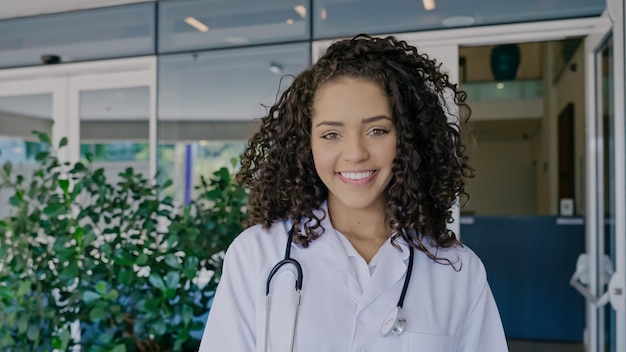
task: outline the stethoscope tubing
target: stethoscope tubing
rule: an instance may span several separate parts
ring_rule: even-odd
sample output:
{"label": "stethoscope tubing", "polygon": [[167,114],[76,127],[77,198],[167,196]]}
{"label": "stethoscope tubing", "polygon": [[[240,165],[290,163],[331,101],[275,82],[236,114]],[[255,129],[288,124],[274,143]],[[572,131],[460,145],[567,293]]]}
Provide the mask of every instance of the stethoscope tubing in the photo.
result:
{"label": "stethoscope tubing", "polygon": [[[264,351],[267,352],[268,344],[268,334],[270,303],[270,288],[272,279],[279,269],[286,265],[292,265],[296,268],[297,274],[295,284],[296,297],[293,327],[291,337],[291,351],[294,352],[295,342],[295,335],[299,310],[299,306],[301,301],[301,291],[303,283],[303,271],[301,265],[297,260],[290,257],[291,246],[293,239],[293,234],[296,226],[292,226],[288,233],[288,238],[284,258],[277,263],[271,270],[266,281],[266,312],[265,335],[265,344]],[[403,287],[397,304],[398,314],[403,306],[410,281],[413,267],[414,257],[414,250],[412,246],[409,246],[409,261]],[[402,317],[402,327],[396,332],[396,336],[401,333],[406,320]],[[397,322],[399,317],[395,317]]]}

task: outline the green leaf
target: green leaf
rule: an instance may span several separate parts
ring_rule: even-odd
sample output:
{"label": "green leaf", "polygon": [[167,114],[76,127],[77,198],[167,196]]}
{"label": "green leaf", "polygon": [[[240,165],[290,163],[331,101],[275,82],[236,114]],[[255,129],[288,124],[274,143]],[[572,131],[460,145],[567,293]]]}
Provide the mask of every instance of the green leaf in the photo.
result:
{"label": "green leaf", "polygon": [[173,289],[177,289],[180,279],[180,273],[176,271],[171,271],[166,274],[165,279],[165,284],[167,288]]}
{"label": "green leaf", "polygon": [[84,291],[82,296],[82,300],[86,303],[88,304],[101,298],[101,295],[95,292],[91,291]]}
{"label": "green leaf", "polygon": [[178,257],[174,254],[170,253],[165,256],[165,261],[167,265],[173,268],[177,269],[181,268],[181,266]]}
{"label": "green leaf", "polygon": [[45,161],[48,156],[49,156],[49,152],[43,151],[42,152],[38,152],[35,156],[35,160],[39,162]]}
{"label": "green leaf", "polygon": [[162,278],[160,277],[155,273],[151,273],[148,279],[151,285],[155,287],[161,291],[164,292],[166,291],[166,287],[164,282]]}
{"label": "green leaf", "polygon": [[39,337],[40,332],[40,328],[38,325],[34,324],[29,326],[27,334],[27,338],[31,341],[36,341]]}
{"label": "green leaf", "polygon": [[155,335],[159,336],[163,335],[166,331],[166,325],[164,321],[160,319],[157,319],[153,325],[152,323],[152,330],[153,330]]}
{"label": "green leaf", "polygon": [[12,170],[12,163],[10,161],[6,161],[3,166],[3,168],[4,172],[8,175],[10,175]]}
{"label": "green leaf", "polygon": [[106,317],[106,313],[104,307],[100,306],[95,306],[89,313],[89,319],[94,322],[100,321],[101,320]]}
{"label": "green leaf", "polygon": [[96,292],[103,296],[107,293],[107,283],[103,281],[100,281],[95,284]]}
{"label": "green leaf", "polygon": [[122,285],[129,286],[133,283],[133,280],[135,276],[133,272],[130,270],[124,270],[119,273],[118,278],[119,281]]}
{"label": "green leaf", "polygon": [[60,140],[59,144],[59,148],[65,147],[67,145],[68,141],[66,137],[64,137]]}
{"label": "green leaf", "polygon": [[60,179],[59,181],[58,179],[59,186],[63,191],[66,195],[68,193],[69,189],[69,182],[68,180]]}
{"label": "green leaf", "polygon": [[38,136],[40,142],[47,144],[51,144],[50,138],[48,134],[42,132],[36,131],[32,131],[32,133]]}
{"label": "green leaf", "polygon": [[105,298],[110,301],[114,301],[115,300],[119,297],[119,293],[116,289],[112,289],[106,294]]}
{"label": "green leaf", "polygon": [[182,306],[182,316],[183,322],[185,326],[188,326],[193,316],[193,308],[190,306],[186,304]]}
{"label": "green leaf", "polygon": [[64,213],[64,205],[60,203],[54,203],[45,207],[43,212],[47,215],[52,218],[55,218]]}
{"label": "green leaf", "polygon": [[21,315],[17,323],[18,327],[18,331],[21,335],[22,334],[27,331],[29,324],[29,315],[24,314],[26,315]]}
{"label": "green leaf", "polygon": [[165,181],[161,187],[162,190],[166,189],[173,185],[173,181],[171,179],[167,179],[169,180]]}
{"label": "green leaf", "polygon": [[116,346],[115,347],[112,351],[113,352],[126,352],[126,346],[122,344]]}
{"label": "green leaf", "polygon": [[135,264],[139,266],[141,266],[145,265],[148,261],[148,257],[145,253],[141,253],[135,260]]}
{"label": "green leaf", "polygon": [[21,297],[30,292],[32,283],[31,281],[23,281],[19,286],[18,290],[17,291],[17,296],[20,297]]}
{"label": "green leaf", "polygon": [[59,334],[59,335],[54,337],[52,341],[52,344],[55,349],[61,351],[66,351],[69,343],[70,337],[71,337],[69,332],[67,329],[63,329]]}

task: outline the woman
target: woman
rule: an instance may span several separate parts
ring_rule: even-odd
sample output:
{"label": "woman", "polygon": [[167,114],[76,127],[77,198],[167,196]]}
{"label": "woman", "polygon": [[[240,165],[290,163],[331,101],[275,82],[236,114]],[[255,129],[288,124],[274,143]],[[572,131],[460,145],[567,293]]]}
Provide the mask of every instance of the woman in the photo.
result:
{"label": "woman", "polygon": [[262,121],[261,126],[242,157],[237,180],[250,190],[248,228],[236,238],[226,253],[223,273],[208,319],[200,351],[454,351],[497,352],[508,351],[497,307],[487,282],[483,264],[471,250],[461,244],[445,225],[453,220],[450,209],[464,193],[465,178],[472,176],[457,124],[448,116],[457,111],[469,114],[464,93],[452,84],[436,62],[417,52],[416,48],[392,37],[378,38],[363,35],[334,43],[316,63],[296,77]]}

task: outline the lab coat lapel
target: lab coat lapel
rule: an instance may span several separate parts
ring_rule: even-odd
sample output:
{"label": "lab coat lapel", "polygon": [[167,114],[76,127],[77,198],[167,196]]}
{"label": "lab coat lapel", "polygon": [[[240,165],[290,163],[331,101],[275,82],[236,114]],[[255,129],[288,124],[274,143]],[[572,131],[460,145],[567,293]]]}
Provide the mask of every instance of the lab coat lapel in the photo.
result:
{"label": "lab coat lapel", "polygon": [[[370,281],[364,290],[363,295],[359,304],[359,313],[364,309],[378,297],[392,288],[395,284],[404,279],[406,272],[408,262],[409,252],[408,248],[402,239],[397,239],[402,251],[396,248],[388,240],[381,249],[383,252],[378,254],[382,255]],[[401,291],[401,284],[397,294],[399,298]]]}
{"label": "lab coat lapel", "polygon": [[[310,244],[309,248],[303,249],[302,255],[319,260],[320,269],[328,270],[338,276],[348,292],[356,302],[360,298],[362,293],[358,280],[355,275],[350,259],[346,253],[344,247],[338,238],[332,225],[329,218],[326,203],[324,203],[319,211],[322,210],[327,214],[321,222],[321,224],[325,230],[322,236],[321,236]],[[323,216],[323,213],[318,213],[318,216]]]}

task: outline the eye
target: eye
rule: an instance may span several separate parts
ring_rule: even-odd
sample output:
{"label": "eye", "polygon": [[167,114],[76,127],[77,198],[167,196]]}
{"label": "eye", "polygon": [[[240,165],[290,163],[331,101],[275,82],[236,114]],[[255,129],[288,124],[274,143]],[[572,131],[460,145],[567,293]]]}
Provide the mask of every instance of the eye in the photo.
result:
{"label": "eye", "polygon": [[383,135],[389,133],[389,130],[382,128],[374,128],[368,132],[368,135],[373,136],[378,136]]}
{"label": "eye", "polygon": [[329,132],[322,134],[321,138],[328,140],[338,139],[339,138],[339,134],[335,132]]}

